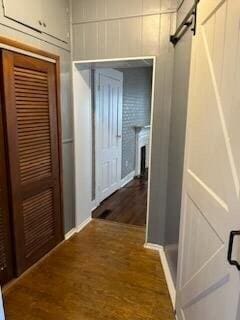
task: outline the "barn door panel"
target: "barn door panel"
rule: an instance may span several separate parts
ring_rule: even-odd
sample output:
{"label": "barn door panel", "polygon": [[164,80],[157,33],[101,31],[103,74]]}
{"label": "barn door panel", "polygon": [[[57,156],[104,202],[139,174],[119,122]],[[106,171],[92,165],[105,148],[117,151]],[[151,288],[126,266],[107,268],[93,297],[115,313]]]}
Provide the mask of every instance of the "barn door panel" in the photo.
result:
{"label": "barn door panel", "polygon": [[214,320],[240,320],[240,283],[239,270],[230,260],[235,260],[239,262],[239,250],[240,240],[239,236],[235,236],[231,247],[232,231],[240,231],[240,164],[239,141],[240,129],[239,125],[240,111],[239,105],[240,99],[240,30],[239,26],[240,8],[240,2],[228,0],[201,0],[198,7],[197,22],[197,32],[193,40],[188,112],[187,138],[184,175],[181,228],[178,273],[177,296],[177,315],[179,320],[199,320],[203,319]]}
{"label": "barn door panel", "polygon": [[17,272],[20,273],[35,262],[63,239],[60,190],[60,175],[58,137],[56,89],[56,73],[55,64],[3,50],[3,68],[6,117],[12,193],[14,228],[16,247]]}

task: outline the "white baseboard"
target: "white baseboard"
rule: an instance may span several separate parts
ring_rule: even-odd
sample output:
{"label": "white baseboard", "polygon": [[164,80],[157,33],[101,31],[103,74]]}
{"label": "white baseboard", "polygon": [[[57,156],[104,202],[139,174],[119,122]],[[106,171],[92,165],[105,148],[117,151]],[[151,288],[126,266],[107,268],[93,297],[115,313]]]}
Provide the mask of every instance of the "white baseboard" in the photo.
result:
{"label": "white baseboard", "polygon": [[149,243],[145,243],[144,246],[144,248],[151,249],[149,250],[154,250],[158,251],[163,250],[163,247],[160,245]]}
{"label": "white baseboard", "polygon": [[92,219],[93,218],[89,217],[87,219],[83,221],[80,225],[76,227],[76,231],[77,233],[81,231],[85,226],[86,228],[87,223],[88,225]]}
{"label": "white baseboard", "polygon": [[165,253],[164,249],[162,248],[159,252],[160,257],[164,272],[167,283],[168,288],[172,303],[174,310],[176,306],[176,291],[175,287],[170,270],[167,259]]}
{"label": "white baseboard", "polygon": [[121,182],[120,186],[121,188],[123,187],[134,179],[135,175],[135,171],[130,172],[127,176],[125,176],[122,180],[121,178]]}
{"label": "white baseboard", "polygon": [[65,234],[65,240],[67,240],[73,236],[76,232],[76,228],[71,229],[70,231]]}
{"label": "white baseboard", "polygon": [[144,246],[145,248],[158,251],[160,256],[161,263],[163,268],[167,284],[171,300],[174,309],[175,309],[176,303],[176,290],[174,284],[169,267],[166,256],[164,250],[163,246],[155,244],[149,243],[145,243]]}
{"label": "white baseboard", "polygon": [[74,234],[80,232],[86,225],[87,227],[88,222],[89,224],[92,219],[93,218],[89,217],[78,226],[72,229],[67,233],[65,235],[65,240],[67,240],[73,236]]}

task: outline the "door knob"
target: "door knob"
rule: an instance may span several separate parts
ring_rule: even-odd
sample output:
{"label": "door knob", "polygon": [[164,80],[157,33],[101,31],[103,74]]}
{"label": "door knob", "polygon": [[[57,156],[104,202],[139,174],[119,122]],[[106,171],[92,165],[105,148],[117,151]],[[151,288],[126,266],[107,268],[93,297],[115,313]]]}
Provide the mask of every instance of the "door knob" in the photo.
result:
{"label": "door knob", "polygon": [[121,138],[123,136],[120,135],[116,135],[116,138]]}
{"label": "door knob", "polygon": [[232,257],[233,245],[235,236],[240,236],[240,231],[231,231],[230,235],[228,251],[228,261],[230,264],[231,265],[235,266],[240,272],[240,265],[238,261],[237,260],[233,260]]}

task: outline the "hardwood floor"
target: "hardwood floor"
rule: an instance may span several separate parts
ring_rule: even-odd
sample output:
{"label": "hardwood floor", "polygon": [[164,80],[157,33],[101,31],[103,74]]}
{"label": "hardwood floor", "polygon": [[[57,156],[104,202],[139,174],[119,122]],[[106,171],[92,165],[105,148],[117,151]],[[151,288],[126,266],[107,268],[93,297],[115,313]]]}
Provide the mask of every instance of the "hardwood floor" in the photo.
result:
{"label": "hardwood floor", "polygon": [[112,221],[140,226],[145,226],[146,222],[147,202],[147,180],[135,179],[102,202],[102,203],[97,209],[93,211],[92,216],[95,218],[99,218]]}
{"label": "hardwood floor", "polygon": [[158,253],[144,248],[144,228],[131,226],[94,219],[86,228],[63,243],[37,265],[19,279],[4,292],[4,298],[7,320],[121,320],[173,320],[174,318],[166,283],[160,261]]}

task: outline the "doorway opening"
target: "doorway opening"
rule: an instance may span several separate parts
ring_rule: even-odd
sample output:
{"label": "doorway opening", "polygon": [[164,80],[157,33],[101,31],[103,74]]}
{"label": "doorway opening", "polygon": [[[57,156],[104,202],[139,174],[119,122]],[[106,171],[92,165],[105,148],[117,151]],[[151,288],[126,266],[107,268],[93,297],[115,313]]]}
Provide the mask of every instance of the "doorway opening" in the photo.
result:
{"label": "doorway opening", "polygon": [[[149,204],[148,197],[150,186],[151,173],[150,166],[151,152],[152,118],[154,91],[155,65],[155,57],[132,58],[91,61],[74,61],[73,66],[75,138],[76,188],[76,195],[82,195],[76,201],[76,224],[82,223],[87,219],[96,218],[144,227],[147,225]],[[80,150],[88,150],[84,154]]]}

